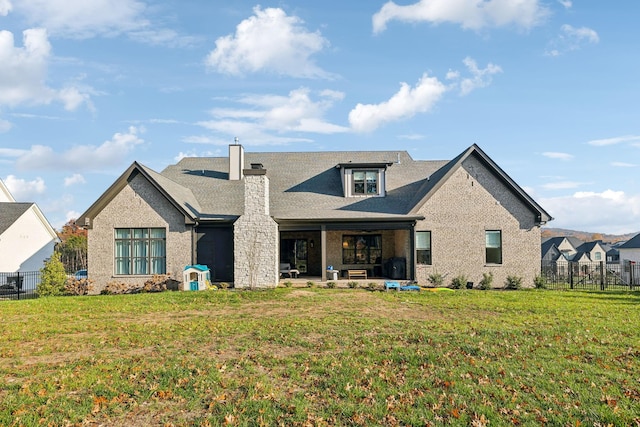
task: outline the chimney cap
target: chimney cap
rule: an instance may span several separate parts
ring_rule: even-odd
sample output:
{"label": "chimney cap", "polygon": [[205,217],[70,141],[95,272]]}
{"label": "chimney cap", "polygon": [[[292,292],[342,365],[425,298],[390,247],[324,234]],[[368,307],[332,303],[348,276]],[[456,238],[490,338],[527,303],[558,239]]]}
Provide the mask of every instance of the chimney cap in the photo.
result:
{"label": "chimney cap", "polygon": [[264,167],[262,163],[251,163],[251,169],[264,169]]}

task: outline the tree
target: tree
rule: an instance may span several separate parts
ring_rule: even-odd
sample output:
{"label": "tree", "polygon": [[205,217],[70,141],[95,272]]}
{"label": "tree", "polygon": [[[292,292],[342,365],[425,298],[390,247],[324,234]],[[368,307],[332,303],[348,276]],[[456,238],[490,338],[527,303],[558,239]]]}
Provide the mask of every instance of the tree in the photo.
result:
{"label": "tree", "polygon": [[38,296],[55,296],[64,295],[65,286],[67,278],[64,268],[64,266],[60,259],[60,253],[54,251],[53,255],[45,263],[44,267],[40,270],[41,274],[41,280],[37,287],[37,291]]}
{"label": "tree", "polygon": [[87,268],[87,230],[78,226],[73,218],[63,226],[61,231],[57,233],[60,241],[56,246],[56,251],[60,252],[60,258],[66,272],[72,273],[78,270]]}

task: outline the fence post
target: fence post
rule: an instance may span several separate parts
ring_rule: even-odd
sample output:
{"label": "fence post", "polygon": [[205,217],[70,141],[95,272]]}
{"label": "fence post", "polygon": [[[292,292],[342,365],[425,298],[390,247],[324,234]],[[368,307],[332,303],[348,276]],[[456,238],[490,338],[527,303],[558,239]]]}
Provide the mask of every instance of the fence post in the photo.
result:
{"label": "fence post", "polygon": [[604,266],[604,262],[602,261],[599,262],[600,276],[600,286],[602,291],[606,290],[605,289],[605,279],[604,275],[605,271]]}
{"label": "fence post", "polygon": [[634,289],[634,264],[630,259],[628,262],[630,282],[629,281],[630,290],[633,291]]}
{"label": "fence post", "polygon": [[573,266],[572,262],[570,262],[568,263],[569,271],[569,275],[570,289],[574,289],[573,272]]}
{"label": "fence post", "polygon": [[17,298],[19,301],[20,297],[20,292],[21,288],[20,283],[21,283],[20,278],[20,274],[19,270],[16,274],[16,280]]}

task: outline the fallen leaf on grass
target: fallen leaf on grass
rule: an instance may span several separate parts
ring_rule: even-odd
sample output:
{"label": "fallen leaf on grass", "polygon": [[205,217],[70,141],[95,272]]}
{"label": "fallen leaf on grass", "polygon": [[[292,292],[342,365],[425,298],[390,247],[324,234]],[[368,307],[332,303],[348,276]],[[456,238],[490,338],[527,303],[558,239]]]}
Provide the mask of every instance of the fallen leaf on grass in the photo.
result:
{"label": "fallen leaf on grass", "polygon": [[608,395],[606,395],[601,398],[601,402],[606,403],[609,407],[614,408],[617,406],[617,400],[614,398]]}
{"label": "fallen leaf on grass", "polygon": [[485,414],[481,414],[479,417],[477,414],[474,414],[471,425],[473,427],[484,427],[488,426],[489,422],[484,415]]}

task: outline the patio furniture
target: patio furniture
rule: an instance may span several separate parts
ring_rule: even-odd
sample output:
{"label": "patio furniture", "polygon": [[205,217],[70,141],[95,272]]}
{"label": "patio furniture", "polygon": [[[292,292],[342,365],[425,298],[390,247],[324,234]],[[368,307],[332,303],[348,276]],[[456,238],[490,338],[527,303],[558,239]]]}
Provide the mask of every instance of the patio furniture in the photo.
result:
{"label": "patio furniture", "polygon": [[290,263],[280,263],[279,271],[280,275],[280,276],[285,277],[285,276],[291,278],[297,278],[300,273],[298,269],[292,269]]}
{"label": "patio furniture", "polygon": [[349,269],[351,270],[347,270],[348,279],[354,279],[358,278],[367,280],[367,270],[353,270]]}

